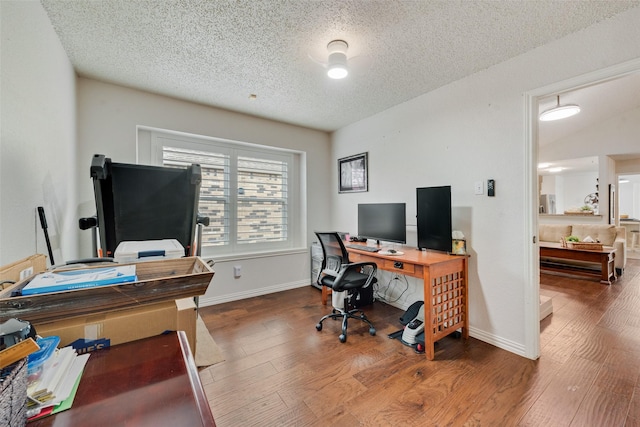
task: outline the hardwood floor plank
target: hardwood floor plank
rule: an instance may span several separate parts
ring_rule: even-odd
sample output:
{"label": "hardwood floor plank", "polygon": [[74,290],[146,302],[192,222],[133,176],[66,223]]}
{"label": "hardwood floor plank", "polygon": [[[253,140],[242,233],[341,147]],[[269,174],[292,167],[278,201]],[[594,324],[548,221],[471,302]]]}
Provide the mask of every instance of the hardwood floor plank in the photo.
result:
{"label": "hardwood floor plank", "polygon": [[339,343],[340,322],[327,321],[322,331],[315,331],[315,323],[331,309],[320,304],[320,291],[310,286],[261,297],[200,308],[200,313],[224,355],[225,361],[200,371],[200,375],[218,427],[257,426],[303,426],[322,427],[338,425],[385,426],[613,426],[640,426],[640,260],[629,260],[624,276],[609,287],[593,281],[541,274],[541,293],[552,296],[554,312],[541,322],[541,358],[534,361],[510,353],[471,337],[467,340],[447,336],[436,344],[436,360],[430,361],[399,341],[387,338],[387,334],[399,330],[402,311],[380,302],[363,308],[378,330],[376,336],[369,336],[367,327],[356,321],[350,322],[347,343]]}
{"label": "hardwood floor plank", "polygon": [[347,377],[337,380],[316,391],[313,395],[306,398],[304,402],[313,412],[319,418],[331,413],[335,407],[343,404],[348,407],[348,403],[354,399],[358,399],[360,395],[366,391],[366,387],[352,377]]}
{"label": "hardwood floor plank", "polygon": [[217,425],[228,426],[259,427],[268,425],[272,425],[273,420],[279,417],[289,410],[279,396],[275,393],[246,405],[239,409],[229,413],[220,415],[215,415],[215,420]]}
{"label": "hardwood floor plank", "polygon": [[[272,383],[273,378],[278,373],[267,362],[252,369],[246,370],[234,377],[234,381],[229,383],[217,381],[204,385],[203,388],[207,396],[217,396],[213,399],[209,398],[210,405],[215,412],[223,415],[233,411],[246,404],[264,397],[269,394],[274,394],[275,390],[264,388],[264,383]],[[270,379],[267,381],[262,381],[266,378]]]}
{"label": "hardwood floor plank", "polygon": [[637,383],[629,406],[629,410],[627,416],[625,427],[631,426],[640,425],[640,383]]}
{"label": "hardwood floor plank", "polygon": [[599,371],[602,364],[578,357],[573,357],[564,364],[557,376],[553,379],[537,401],[533,404],[531,408],[520,421],[521,426],[539,426],[544,425],[569,426]]}
{"label": "hardwood floor plank", "polygon": [[465,425],[492,426],[515,426],[558,374],[562,365],[550,358],[545,358],[535,361],[531,361],[527,364],[520,364],[513,373],[511,380],[504,384],[480,406],[478,410],[470,416]]}
{"label": "hardwood floor plank", "polygon": [[626,369],[621,369],[616,366],[605,365],[601,369],[592,385],[611,394],[617,394],[627,400],[631,398],[638,380],[638,372],[637,368],[630,371]]}
{"label": "hardwood floor plank", "polygon": [[595,327],[589,334],[583,337],[584,339],[577,345],[573,354],[580,357],[601,363],[605,361],[610,347],[615,343],[615,336],[610,333],[611,331],[605,328],[601,328]]}
{"label": "hardwood floor plank", "polygon": [[318,418],[306,405],[302,404],[282,411],[280,414],[275,414],[273,418],[268,418],[268,424],[264,425],[285,426],[308,427],[318,425],[317,422],[324,422],[324,420]]}
{"label": "hardwood floor plank", "polygon": [[607,393],[606,391],[597,387],[591,387],[570,425],[575,427],[592,426],[624,427],[630,399],[616,394]]}

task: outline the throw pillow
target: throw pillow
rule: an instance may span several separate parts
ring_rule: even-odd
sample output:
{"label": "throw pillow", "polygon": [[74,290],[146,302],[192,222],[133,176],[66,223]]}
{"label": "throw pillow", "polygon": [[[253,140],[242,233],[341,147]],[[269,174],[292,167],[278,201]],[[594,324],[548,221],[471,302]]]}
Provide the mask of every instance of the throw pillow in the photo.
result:
{"label": "throw pillow", "polygon": [[614,225],[592,224],[574,224],[572,230],[572,234],[578,236],[582,241],[585,237],[589,236],[606,246],[613,246],[617,233]]}
{"label": "throw pillow", "polygon": [[563,237],[568,237],[571,233],[571,225],[551,224],[540,224],[539,227],[539,240],[542,241],[559,243]]}

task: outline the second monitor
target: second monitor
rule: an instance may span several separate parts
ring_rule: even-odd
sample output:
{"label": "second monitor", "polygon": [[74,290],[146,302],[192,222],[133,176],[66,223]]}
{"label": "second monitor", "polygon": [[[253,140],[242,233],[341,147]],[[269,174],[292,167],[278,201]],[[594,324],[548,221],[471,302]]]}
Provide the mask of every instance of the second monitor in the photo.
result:
{"label": "second monitor", "polygon": [[406,203],[376,203],[374,204],[358,204],[358,236],[376,240],[378,244],[382,241],[405,244],[406,242]]}

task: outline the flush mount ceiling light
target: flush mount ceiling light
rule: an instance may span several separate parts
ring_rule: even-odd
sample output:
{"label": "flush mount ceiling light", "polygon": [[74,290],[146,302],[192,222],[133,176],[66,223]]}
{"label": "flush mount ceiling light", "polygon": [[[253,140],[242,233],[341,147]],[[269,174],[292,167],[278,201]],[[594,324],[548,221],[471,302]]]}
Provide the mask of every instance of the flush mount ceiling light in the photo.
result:
{"label": "flush mount ceiling light", "polygon": [[546,110],[541,113],[539,117],[540,121],[552,121],[567,118],[575,115],[580,112],[580,108],[577,104],[572,104],[560,105],[559,96],[558,94],[557,99],[557,105],[550,109]]}
{"label": "flush mount ceiling light", "polygon": [[327,46],[328,54],[329,52],[327,67],[327,75],[333,79],[340,79],[344,78],[348,75],[347,58],[346,53],[349,45],[343,40],[332,40]]}

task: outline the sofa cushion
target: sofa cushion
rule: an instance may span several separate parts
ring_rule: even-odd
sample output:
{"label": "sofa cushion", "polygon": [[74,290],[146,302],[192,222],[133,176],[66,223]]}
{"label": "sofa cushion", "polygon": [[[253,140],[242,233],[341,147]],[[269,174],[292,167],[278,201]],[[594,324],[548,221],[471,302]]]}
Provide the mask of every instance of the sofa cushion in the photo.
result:
{"label": "sofa cushion", "polygon": [[600,242],[606,246],[613,246],[617,233],[615,225],[597,224],[574,224],[572,228],[571,234],[577,236],[582,240],[588,236]]}
{"label": "sofa cushion", "polygon": [[562,237],[568,237],[571,233],[572,229],[571,225],[553,224],[540,224],[539,227],[539,240],[549,242],[560,242]]}

